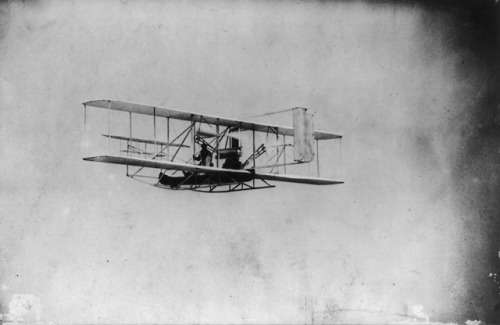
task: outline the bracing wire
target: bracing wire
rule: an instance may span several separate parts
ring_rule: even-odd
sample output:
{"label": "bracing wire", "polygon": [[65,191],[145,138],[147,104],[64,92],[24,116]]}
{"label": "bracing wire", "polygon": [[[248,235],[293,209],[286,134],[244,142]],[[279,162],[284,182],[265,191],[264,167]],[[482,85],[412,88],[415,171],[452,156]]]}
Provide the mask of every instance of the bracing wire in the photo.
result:
{"label": "bracing wire", "polygon": [[291,108],[287,109],[271,112],[266,113],[257,115],[249,116],[245,116],[241,118],[253,118],[267,116],[282,113],[294,110],[294,108]]}
{"label": "bracing wire", "polygon": [[340,174],[342,180],[343,178],[343,173],[342,156],[342,138],[340,138],[339,141],[340,151],[339,149],[340,161]]}

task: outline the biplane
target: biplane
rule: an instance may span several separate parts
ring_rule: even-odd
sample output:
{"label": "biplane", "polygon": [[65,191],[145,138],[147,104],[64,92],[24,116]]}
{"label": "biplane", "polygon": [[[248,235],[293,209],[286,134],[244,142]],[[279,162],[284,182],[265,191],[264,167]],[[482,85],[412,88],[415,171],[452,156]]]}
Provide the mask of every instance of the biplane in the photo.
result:
{"label": "biplane", "polygon": [[[87,161],[126,165],[126,176],[139,180],[160,188],[178,190],[192,190],[212,193],[219,192],[230,192],[274,187],[273,181],[317,185],[328,185],[344,183],[342,181],[319,177],[319,141],[341,139],[341,135],[314,130],[312,116],[306,108],[293,108],[293,127],[286,127],[225,118],[127,102],[108,100],[96,100],[83,103],[85,129],[88,133],[88,107],[99,108],[107,115],[107,133],[99,134],[99,139],[107,142],[108,153],[82,158]],[[145,117],[152,120],[152,127],[142,127],[152,129],[152,137],[140,136],[133,130],[134,118]],[[299,166],[310,165],[316,160],[317,174],[313,176],[290,175],[287,171]],[[118,112],[126,118],[120,124],[120,134],[111,134],[111,112]],[[117,153],[112,153],[111,143],[120,145]],[[158,126],[161,119],[164,126]],[[122,124],[128,124],[128,131]],[[164,134],[159,136],[160,128]]]}

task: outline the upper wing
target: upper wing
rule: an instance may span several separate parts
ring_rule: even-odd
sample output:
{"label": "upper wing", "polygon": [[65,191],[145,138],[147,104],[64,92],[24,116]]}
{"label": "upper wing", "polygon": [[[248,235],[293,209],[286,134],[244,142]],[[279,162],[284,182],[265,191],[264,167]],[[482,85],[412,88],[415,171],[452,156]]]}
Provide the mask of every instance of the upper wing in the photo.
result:
{"label": "upper wing", "polygon": [[132,157],[110,156],[97,156],[84,158],[82,160],[119,164],[153,168],[184,171],[199,173],[216,173],[225,174],[229,173],[243,175],[249,175],[251,172],[247,170],[233,170],[214,167],[203,166],[169,161],[138,158]]}
{"label": "upper wing", "polygon": [[[294,136],[294,129],[290,127],[283,127],[272,125],[249,122],[191,113],[182,111],[157,107],[111,100],[97,100],[93,101],[85,102],[84,105],[108,109],[131,112],[140,114],[151,115],[182,120],[199,122],[204,123],[209,123],[214,125],[218,124],[222,126],[232,127],[263,132],[276,133],[290,136]],[[341,138],[341,136],[336,134],[320,131],[314,131],[314,135],[315,139],[321,140]]]}
{"label": "upper wing", "polygon": [[320,185],[327,185],[340,184],[345,182],[322,178],[318,178],[302,176],[292,175],[282,175],[278,174],[260,173],[256,172],[255,175],[260,178],[266,180],[288,182],[305,184]]}
{"label": "upper wing", "polygon": [[83,160],[127,165],[163,169],[175,170],[199,173],[227,174],[238,175],[246,175],[253,174],[258,178],[266,180],[318,185],[325,185],[340,184],[344,182],[332,180],[331,179],[307,177],[303,176],[285,175],[263,173],[253,172],[249,170],[237,170],[203,166],[168,161],[147,159],[131,157],[111,156],[97,156],[84,158]]}

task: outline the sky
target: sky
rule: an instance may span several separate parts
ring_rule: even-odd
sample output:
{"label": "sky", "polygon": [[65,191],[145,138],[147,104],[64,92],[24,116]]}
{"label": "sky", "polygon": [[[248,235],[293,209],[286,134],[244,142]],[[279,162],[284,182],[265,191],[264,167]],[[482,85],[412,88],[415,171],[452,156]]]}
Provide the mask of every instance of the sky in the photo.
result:
{"label": "sky", "polygon": [[[142,1],[70,2],[44,0],[31,2],[11,1],[0,3],[0,204],[0,313],[5,321],[84,324],[137,323],[373,323],[412,321],[459,322],[476,319],[489,323],[500,323],[498,287],[493,276],[499,271],[498,172],[499,159],[498,46],[498,6],[493,1],[465,2],[384,2]],[[184,191],[166,191],[126,178],[125,167],[85,162],[82,102],[100,99],[114,99],[227,117],[249,116],[299,106],[315,111],[315,128],[342,135],[342,185],[318,186],[279,184],[273,189],[214,195]]]}

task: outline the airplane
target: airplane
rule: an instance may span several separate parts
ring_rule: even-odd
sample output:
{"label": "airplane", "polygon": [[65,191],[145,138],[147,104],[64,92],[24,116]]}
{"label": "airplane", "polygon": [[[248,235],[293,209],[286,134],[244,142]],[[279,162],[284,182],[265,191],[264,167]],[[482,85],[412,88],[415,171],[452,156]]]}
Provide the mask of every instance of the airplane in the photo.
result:
{"label": "airplane", "polygon": [[[211,193],[228,192],[275,187],[272,181],[316,185],[342,184],[343,181],[319,177],[319,141],[341,139],[342,135],[314,130],[312,116],[306,108],[296,107],[288,110],[293,111],[293,127],[287,127],[219,117],[159,107],[112,100],[94,100],[83,103],[85,129],[87,133],[87,111],[89,107],[105,109],[108,119],[108,132],[102,135],[108,141],[108,154],[86,157],[82,160],[123,165],[127,166],[126,176],[142,181],[159,188],[177,190],[190,190]],[[153,139],[133,136],[133,116],[153,116]],[[110,111],[129,113],[129,135],[111,135]],[[286,174],[286,169],[305,164],[310,164],[315,159],[317,164],[317,177]],[[161,119],[166,120],[167,138],[157,139],[157,123]],[[176,130],[171,126],[174,121],[184,127],[171,142],[170,132]],[[120,143],[120,149],[125,142],[126,149],[119,150],[117,154],[111,154],[111,141]],[[263,164],[262,159],[271,154],[273,155]],[[287,137],[293,137],[293,143],[287,143]],[[244,151],[248,157],[242,161]],[[289,159],[292,151],[294,159]],[[244,147],[245,141],[250,144]],[[172,156],[171,151],[176,151]]]}

